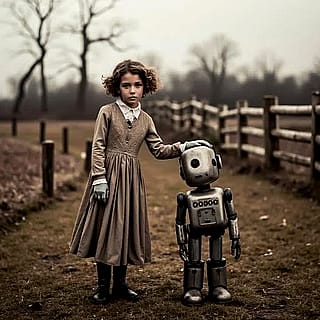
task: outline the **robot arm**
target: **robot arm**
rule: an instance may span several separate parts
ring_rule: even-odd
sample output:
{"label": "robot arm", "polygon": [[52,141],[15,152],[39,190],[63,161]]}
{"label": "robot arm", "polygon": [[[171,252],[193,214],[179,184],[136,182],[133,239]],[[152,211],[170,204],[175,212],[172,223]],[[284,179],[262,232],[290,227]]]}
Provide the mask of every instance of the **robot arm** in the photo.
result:
{"label": "robot arm", "polygon": [[177,203],[176,224],[176,234],[177,242],[179,246],[179,254],[182,260],[184,261],[188,261],[188,247],[187,245],[188,241],[188,237],[186,221],[186,213],[187,209],[185,200],[185,196],[182,192],[177,195]]}
{"label": "robot arm", "polygon": [[238,221],[237,214],[234,209],[232,198],[232,192],[230,188],[226,188],[224,191],[224,200],[225,208],[227,213],[228,219],[229,237],[232,242],[231,247],[231,254],[238,260],[240,257],[241,253],[240,234],[238,226]]}

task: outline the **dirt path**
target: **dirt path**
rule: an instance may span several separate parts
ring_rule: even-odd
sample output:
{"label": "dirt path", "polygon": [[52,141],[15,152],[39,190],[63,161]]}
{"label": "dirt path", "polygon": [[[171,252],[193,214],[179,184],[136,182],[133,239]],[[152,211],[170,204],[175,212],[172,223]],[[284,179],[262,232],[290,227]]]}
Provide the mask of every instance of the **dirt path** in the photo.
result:
{"label": "dirt path", "polygon": [[[174,229],[176,193],[189,189],[179,178],[177,160],[159,161],[154,160],[144,151],[141,156],[143,171],[147,186],[150,223],[152,235],[153,262],[143,268],[129,267],[128,281],[131,286],[141,292],[143,298],[137,303],[116,302],[103,307],[91,305],[87,299],[96,284],[95,267],[91,259],[81,259],[68,254],[68,245],[84,182],[79,183],[79,191],[66,194],[65,199],[52,205],[49,209],[31,214],[17,229],[0,239],[0,319],[219,319],[320,319],[319,244],[320,229],[319,224],[320,208],[312,201],[298,197],[262,179],[244,175],[233,175],[225,167],[217,184],[224,187],[230,186],[234,193],[234,203],[239,214],[242,243],[242,259],[236,263],[229,254],[229,244],[228,235],[225,236],[225,255],[227,259],[229,288],[233,295],[233,301],[228,307],[205,303],[202,307],[192,308],[181,305],[180,298],[182,291],[182,264],[177,253]],[[204,240],[205,252],[207,244]]]}

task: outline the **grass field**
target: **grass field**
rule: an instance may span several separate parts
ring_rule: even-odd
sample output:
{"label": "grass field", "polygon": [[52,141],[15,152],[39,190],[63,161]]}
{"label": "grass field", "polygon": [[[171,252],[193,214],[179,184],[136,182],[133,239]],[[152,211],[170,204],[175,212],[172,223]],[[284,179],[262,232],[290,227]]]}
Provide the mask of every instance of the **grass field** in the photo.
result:
{"label": "grass field", "polygon": [[[183,265],[178,255],[174,227],[177,192],[189,190],[179,176],[177,160],[157,161],[143,148],[140,156],[147,189],[150,226],[152,239],[153,262],[143,267],[129,266],[128,279],[129,285],[141,293],[141,300],[136,303],[117,301],[103,307],[91,305],[88,300],[96,284],[94,260],[81,259],[68,254],[68,245],[86,177],[77,182],[78,190],[66,193],[64,198],[42,211],[31,213],[22,224],[0,239],[0,303],[1,319],[139,319],[266,319],[320,319],[319,295],[320,291],[319,271],[320,263],[319,237],[320,231],[319,223],[320,208],[318,204],[270,183],[261,176],[241,175],[234,174],[230,168],[224,167],[217,185],[233,188],[234,202],[239,215],[242,246],[242,257],[238,263],[229,255],[230,245],[227,233],[224,238],[224,254],[227,258],[228,284],[234,300],[228,305],[217,305],[206,302],[203,306],[191,308],[181,305]],[[66,124],[70,129],[70,149],[72,154],[78,157],[84,150],[85,140],[92,137],[93,122],[49,122],[47,138],[57,141],[57,150],[60,146],[61,128]],[[38,124],[26,122],[19,126],[18,137],[38,144]],[[11,130],[8,124],[0,123],[0,136],[9,135]],[[207,258],[207,240],[203,239],[203,260]],[[204,294],[208,290],[205,281]]]}
{"label": "grass field", "polygon": [[[62,128],[66,126],[69,130],[69,137],[70,153],[76,157],[80,159],[80,154],[85,151],[85,143],[87,139],[91,139],[92,137],[94,126],[94,121],[46,121],[46,139],[54,141],[56,146],[56,150],[61,152],[62,148]],[[39,136],[40,127],[38,121],[24,121],[19,123],[18,121],[17,138],[28,141],[29,143],[38,144],[40,139]],[[7,137],[11,136],[11,123],[7,122],[0,122],[0,136]]]}

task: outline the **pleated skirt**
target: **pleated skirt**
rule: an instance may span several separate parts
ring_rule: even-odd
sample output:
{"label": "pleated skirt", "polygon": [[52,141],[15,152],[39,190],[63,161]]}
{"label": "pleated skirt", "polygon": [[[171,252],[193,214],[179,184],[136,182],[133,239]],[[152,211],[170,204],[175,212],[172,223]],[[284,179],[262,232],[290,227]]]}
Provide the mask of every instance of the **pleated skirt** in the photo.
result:
{"label": "pleated skirt", "polygon": [[111,265],[143,264],[151,261],[151,245],[147,212],[147,207],[145,186],[141,171],[139,160],[134,156],[120,152],[107,152],[105,162],[106,172],[106,176],[109,186],[109,197],[106,205],[101,204],[93,199],[92,178],[90,174],[87,182],[80,205],[73,231],[70,246],[70,253],[74,254],[80,257],[94,257],[96,261],[102,262]]}

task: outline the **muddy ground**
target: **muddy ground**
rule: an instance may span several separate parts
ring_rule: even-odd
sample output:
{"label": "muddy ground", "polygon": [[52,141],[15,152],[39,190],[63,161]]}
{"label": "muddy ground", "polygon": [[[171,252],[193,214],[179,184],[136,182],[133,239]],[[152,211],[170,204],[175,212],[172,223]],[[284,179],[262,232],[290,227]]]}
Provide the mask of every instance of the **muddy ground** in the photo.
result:
{"label": "muddy ground", "polygon": [[[239,215],[242,246],[242,259],[237,263],[230,255],[230,245],[227,233],[224,238],[224,252],[228,265],[228,285],[233,297],[232,303],[222,306],[206,302],[200,307],[186,307],[181,304],[183,265],[178,255],[174,227],[177,192],[189,190],[179,176],[177,160],[157,161],[144,149],[141,154],[142,167],[147,187],[150,225],[152,238],[153,262],[143,267],[129,266],[128,281],[131,287],[140,292],[141,300],[135,304],[117,300],[106,306],[91,305],[88,298],[92,293],[96,284],[95,262],[90,259],[81,259],[68,254],[68,245],[86,177],[72,181],[77,190],[66,192],[42,210],[29,213],[22,222],[0,237],[0,319],[193,319],[320,319],[319,243],[320,229],[319,225],[320,207],[313,199],[299,196],[279,183],[275,185],[261,175],[239,174],[229,166],[224,167],[217,185],[232,188],[234,195],[234,203]],[[207,259],[207,240],[203,240],[203,259]],[[207,293],[207,286],[205,281],[203,293]]]}

